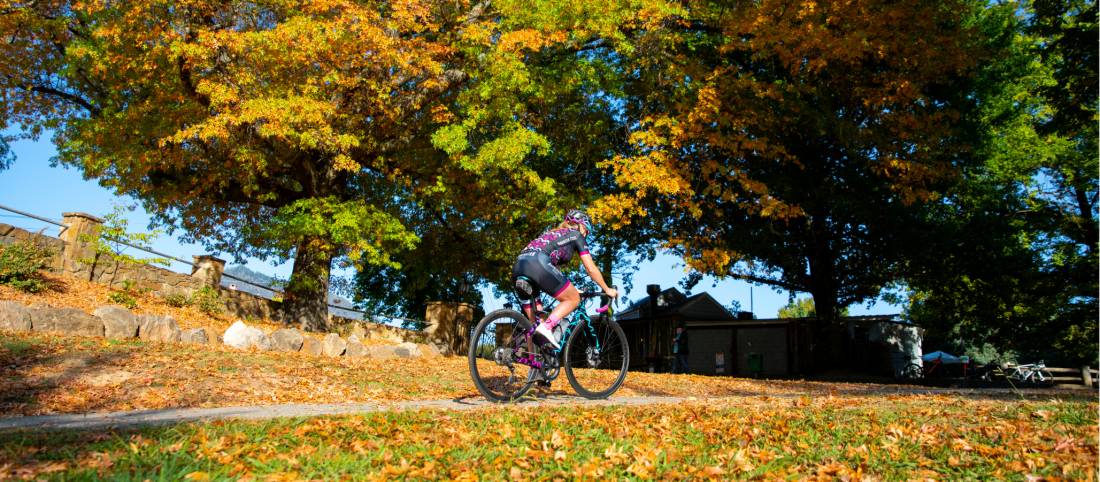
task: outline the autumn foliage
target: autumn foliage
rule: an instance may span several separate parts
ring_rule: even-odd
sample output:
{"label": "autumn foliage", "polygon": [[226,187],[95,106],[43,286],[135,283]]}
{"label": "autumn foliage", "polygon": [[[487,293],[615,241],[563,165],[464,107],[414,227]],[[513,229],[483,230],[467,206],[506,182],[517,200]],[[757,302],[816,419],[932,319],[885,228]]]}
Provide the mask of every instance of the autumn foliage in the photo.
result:
{"label": "autumn foliage", "polygon": [[[507,228],[531,203],[505,201],[541,195],[545,204],[549,187],[523,161],[530,152],[546,149],[546,142],[523,122],[511,119],[510,96],[523,82],[519,54],[561,39],[523,30],[503,36],[486,5],[467,2],[164,2],[0,3],[0,30],[9,41],[0,46],[5,58],[19,59],[0,67],[0,89],[5,97],[0,126],[17,125],[30,135],[51,128],[62,160],[118,192],[142,199],[159,222],[184,229],[187,239],[202,241],[221,252],[242,256],[295,257],[295,270],[288,288],[289,321],[314,329],[324,320],[324,298],[334,257],[354,265],[401,267],[394,255],[417,245],[419,210]],[[472,91],[471,79],[491,79]]]}
{"label": "autumn foliage", "polygon": [[[1027,319],[1072,319],[1056,326],[1075,353],[1090,353],[1096,297],[1086,288],[1096,267],[1095,2],[851,1],[747,2],[628,0],[590,3],[570,1],[265,1],[29,2],[1,2],[0,127],[32,137],[51,132],[61,160],[118,192],[141,199],[157,221],[226,254],[296,260],[285,305],[288,323],[322,329],[333,261],[360,268],[356,294],[371,308],[410,316],[430,298],[478,301],[469,286],[505,281],[515,252],[571,206],[587,206],[603,225],[601,265],[619,270],[613,259],[669,249],[696,271],[813,295],[818,318],[835,323],[844,307],[876,299],[891,285],[952,286],[945,294],[928,287],[926,308],[977,312],[978,334],[987,330],[986,309],[953,309],[953,293],[972,289],[997,308],[993,325],[1027,311]],[[1023,251],[1034,259],[1025,267],[1054,292],[1014,293],[1015,274],[990,274],[952,259],[975,257],[942,238],[981,237],[980,228],[951,222],[998,208],[1013,222],[1002,246],[976,251]],[[993,208],[965,198],[986,181],[997,185]],[[1050,193],[1041,188],[1047,176],[1056,184]],[[964,272],[961,280],[945,279],[944,273]],[[1010,292],[1003,301],[982,292]]]}

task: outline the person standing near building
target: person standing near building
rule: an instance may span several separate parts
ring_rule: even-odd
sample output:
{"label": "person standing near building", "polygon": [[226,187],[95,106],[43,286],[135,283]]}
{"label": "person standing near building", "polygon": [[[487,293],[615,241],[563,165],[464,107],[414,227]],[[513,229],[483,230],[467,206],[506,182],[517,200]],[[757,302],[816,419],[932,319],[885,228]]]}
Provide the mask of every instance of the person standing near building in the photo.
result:
{"label": "person standing near building", "polygon": [[688,346],[688,335],[686,331],[684,321],[677,322],[676,331],[672,344],[673,360],[672,373],[688,373],[688,367],[687,356],[689,351]]}

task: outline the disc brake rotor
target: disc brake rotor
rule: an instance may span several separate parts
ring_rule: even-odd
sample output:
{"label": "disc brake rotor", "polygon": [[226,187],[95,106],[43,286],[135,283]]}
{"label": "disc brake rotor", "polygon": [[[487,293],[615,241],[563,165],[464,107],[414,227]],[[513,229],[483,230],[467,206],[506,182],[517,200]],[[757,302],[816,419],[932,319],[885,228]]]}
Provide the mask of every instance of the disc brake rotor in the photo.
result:
{"label": "disc brake rotor", "polygon": [[511,348],[503,347],[498,347],[494,352],[494,359],[497,364],[511,368],[513,359],[513,352]]}
{"label": "disc brake rotor", "polygon": [[599,365],[600,359],[600,355],[599,350],[594,347],[588,347],[586,350],[586,356],[587,362],[590,368],[595,368]]}

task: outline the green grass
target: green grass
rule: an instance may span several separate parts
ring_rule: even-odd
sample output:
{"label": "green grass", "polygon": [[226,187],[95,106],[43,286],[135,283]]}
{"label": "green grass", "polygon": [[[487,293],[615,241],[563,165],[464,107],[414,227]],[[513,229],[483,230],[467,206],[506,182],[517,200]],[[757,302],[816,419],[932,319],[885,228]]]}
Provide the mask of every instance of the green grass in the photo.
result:
{"label": "green grass", "polygon": [[17,339],[0,336],[0,347],[12,357],[12,358],[19,357],[26,353],[34,347],[34,343],[26,340]]}
{"label": "green grass", "polygon": [[[932,398],[924,399],[812,402],[804,405],[781,399],[751,407],[663,406],[534,409],[526,407],[466,412],[417,411],[380,413],[361,416],[192,424],[130,432],[0,434],[0,463],[48,478],[71,480],[179,480],[196,471],[214,479],[287,475],[306,479],[371,478],[451,479],[470,472],[490,481],[521,478],[576,478],[643,479],[652,477],[793,478],[871,475],[882,478],[993,479],[1023,480],[1028,475],[1082,478],[1097,471],[1097,404],[1089,402],[960,401]],[[34,471],[52,467],[56,472]]]}

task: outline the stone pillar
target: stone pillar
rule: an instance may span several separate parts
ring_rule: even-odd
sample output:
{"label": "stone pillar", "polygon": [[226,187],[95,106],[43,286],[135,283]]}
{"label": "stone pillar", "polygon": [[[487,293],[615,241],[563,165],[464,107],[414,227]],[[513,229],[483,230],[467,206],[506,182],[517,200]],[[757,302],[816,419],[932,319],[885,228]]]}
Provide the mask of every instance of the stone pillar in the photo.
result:
{"label": "stone pillar", "polygon": [[191,276],[202,283],[216,289],[220,287],[220,283],[225,267],[226,261],[215,257],[211,255],[193,256],[194,265]]}
{"label": "stone pillar", "polygon": [[468,338],[473,320],[473,306],[467,303],[453,302],[427,302],[425,318],[426,324],[425,333],[427,340],[438,347],[447,354],[463,354],[468,348]]}
{"label": "stone pillar", "polygon": [[512,325],[502,323],[495,326],[495,346],[500,347],[504,345],[504,340],[511,339],[512,331]]}
{"label": "stone pillar", "polygon": [[63,223],[67,228],[59,235],[64,244],[62,256],[62,272],[69,275],[91,279],[93,274],[94,265],[91,261],[95,256],[95,241],[99,236],[104,220],[86,213],[75,212],[63,213]]}

